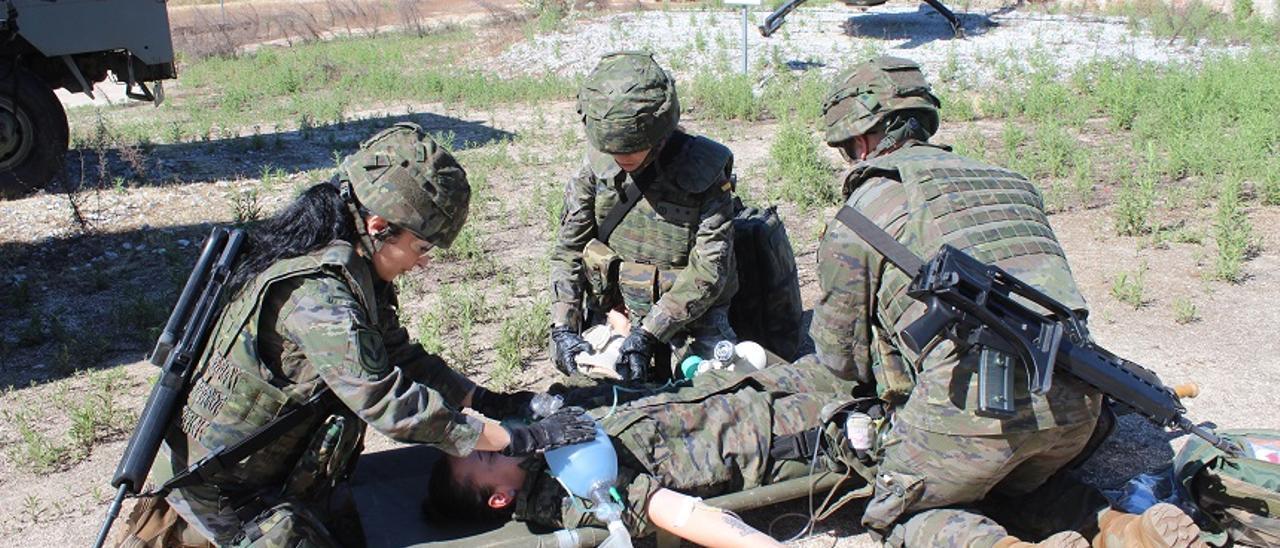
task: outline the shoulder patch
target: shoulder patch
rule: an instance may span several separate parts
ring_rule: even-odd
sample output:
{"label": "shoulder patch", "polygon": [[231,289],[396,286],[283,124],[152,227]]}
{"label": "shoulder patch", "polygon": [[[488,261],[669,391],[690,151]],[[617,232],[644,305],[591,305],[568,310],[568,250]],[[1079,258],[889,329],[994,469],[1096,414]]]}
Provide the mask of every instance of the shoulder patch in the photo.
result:
{"label": "shoulder patch", "polygon": [[381,334],[375,330],[364,328],[356,328],[352,333],[352,349],[356,356],[362,370],[373,375],[381,376],[390,370],[390,365]]}
{"label": "shoulder patch", "polygon": [[673,175],[676,185],[690,193],[702,193],[728,181],[732,172],[733,154],[726,146],[701,136],[692,136],[673,163]]}

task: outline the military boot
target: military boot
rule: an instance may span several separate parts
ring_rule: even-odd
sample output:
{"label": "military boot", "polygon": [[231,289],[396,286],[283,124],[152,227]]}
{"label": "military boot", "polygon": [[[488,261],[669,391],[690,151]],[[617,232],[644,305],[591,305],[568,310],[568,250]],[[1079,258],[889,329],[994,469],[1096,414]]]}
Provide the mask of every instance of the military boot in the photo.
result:
{"label": "military boot", "polygon": [[1159,503],[1149,508],[1140,515],[1126,513],[1111,509],[1105,510],[1098,519],[1099,533],[1093,539],[1093,548],[1203,548],[1207,546],[1199,537],[1200,530],[1189,516],[1174,505],[1166,503]]}
{"label": "military boot", "polygon": [[1065,531],[1053,535],[1038,543],[1027,542],[1013,536],[1007,536],[994,544],[994,548],[1030,548],[1034,547],[1045,548],[1089,548],[1089,542],[1081,535],[1074,531]]}

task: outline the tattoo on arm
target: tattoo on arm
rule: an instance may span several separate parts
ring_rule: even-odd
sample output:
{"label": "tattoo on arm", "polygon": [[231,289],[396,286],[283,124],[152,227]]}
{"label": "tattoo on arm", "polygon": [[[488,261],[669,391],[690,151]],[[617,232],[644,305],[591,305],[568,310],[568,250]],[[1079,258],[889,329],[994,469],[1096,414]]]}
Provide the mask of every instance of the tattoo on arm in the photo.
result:
{"label": "tattoo on arm", "polygon": [[732,529],[741,537],[749,537],[760,532],[744,522],[734,513],[725,511],[721,511],[721,520]]}

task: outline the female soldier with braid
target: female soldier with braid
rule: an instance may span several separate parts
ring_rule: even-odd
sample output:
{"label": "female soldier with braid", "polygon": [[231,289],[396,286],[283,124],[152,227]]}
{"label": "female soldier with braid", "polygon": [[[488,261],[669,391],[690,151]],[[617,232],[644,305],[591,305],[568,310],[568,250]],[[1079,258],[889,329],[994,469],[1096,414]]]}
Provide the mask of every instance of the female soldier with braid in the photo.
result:
{"label": "female soldier with braid", "polygon": [[500,450],[508,454],[526,454],[593,437],[595,424],[576,411],[565,411],[528,426],[505,427],[459,412],[467,406],[489,416],[514,415],[526,407],[532,393],[501,394],[486,391],[410,340],[397,317],[396,277],[424,264],[432,247],[449,247],[466,220],[470,193],[464,169],[414,124],[398,124],[371,138],[343,162],[334,182],[316,185],[251,233],[230,279],[230,302],[224,307],[196,371],[186,404],[170,426],[165,443],[167,456],[159,458],[151,479],[159,485],[218,448],[231,445],[319,394],[324,410],[233,466],[200,474],[200,482],[143,501],[132,513],[126,545],[332,546],[364,543],[349,497],[335,496],[360,451],[366,424],[397,441],[430,444],[456,456],[476,450]]}

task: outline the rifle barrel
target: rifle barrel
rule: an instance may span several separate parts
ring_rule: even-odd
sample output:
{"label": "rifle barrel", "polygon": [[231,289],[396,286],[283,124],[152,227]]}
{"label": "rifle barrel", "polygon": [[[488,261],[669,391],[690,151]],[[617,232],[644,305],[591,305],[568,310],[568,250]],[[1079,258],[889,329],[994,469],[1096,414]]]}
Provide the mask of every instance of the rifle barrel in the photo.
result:
{"label": "rifle barrel", "polygon": [[224,228],[218,227],[212,230],[204,245],[195,267],[185,283],[184,287],[149,358],[152,364],[158,367],[163,366],[169,353],[181,337],[181,333],[185,328],[189,310],[203,284],[203,274],[209,271],[209,267],[223,246],[228,234]]}
{"label": "rifle barrel", "polygon": [[101,528],[94,544],[94,548],[102,548],[112,526],[120,511],[123,500],[127,494],[128,484],[121,484],[118,490],[115,498],[108,510],[106,519]]}

